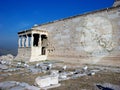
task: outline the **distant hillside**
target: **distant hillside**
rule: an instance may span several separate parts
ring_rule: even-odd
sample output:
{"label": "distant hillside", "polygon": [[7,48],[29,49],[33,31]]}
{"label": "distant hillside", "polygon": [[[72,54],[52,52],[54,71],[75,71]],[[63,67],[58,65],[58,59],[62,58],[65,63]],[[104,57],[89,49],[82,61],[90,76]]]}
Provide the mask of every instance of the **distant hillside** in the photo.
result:
{"label": "distant hillside", "polygon": [[8,49],[0,48],[0,56],[8,54],[11,54],[15,56],[17,55],[17,48],[13,49]]}

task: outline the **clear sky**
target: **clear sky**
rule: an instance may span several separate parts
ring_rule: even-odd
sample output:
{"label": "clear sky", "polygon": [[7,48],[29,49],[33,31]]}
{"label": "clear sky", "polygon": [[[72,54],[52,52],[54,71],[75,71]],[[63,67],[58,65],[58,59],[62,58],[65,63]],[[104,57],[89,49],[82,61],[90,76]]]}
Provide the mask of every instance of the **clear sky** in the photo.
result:
{"label": "clear sky", "polygon": [[27,29],[31,27],[35,24],[39,24],[64,18],[80,14],[87,12],[88,12],[92,11],[97,10],[108,7],[111,7],[114,1],[115,0],[0,0],[0,48],[4,47],[8,48],[6,47],[12,48],[17,46],[17,32],[22,30]]}

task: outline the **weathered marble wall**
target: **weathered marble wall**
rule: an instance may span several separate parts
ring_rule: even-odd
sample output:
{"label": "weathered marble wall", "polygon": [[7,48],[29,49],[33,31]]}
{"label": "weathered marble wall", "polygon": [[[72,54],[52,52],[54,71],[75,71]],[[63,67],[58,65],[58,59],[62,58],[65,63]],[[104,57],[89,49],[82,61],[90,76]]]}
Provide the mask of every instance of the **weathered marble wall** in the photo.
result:
{"label": "weathered marble wall", "polygon": [[115,7],[98,11],[92,12],[93,13],[88,13],[83,15],[79,15],[74,17],[67,18],[62,20],[56,21],[38,26],[33,27],[33,28],[41,30],[47,30],[49,35],[48,58],[51,57],[53,58],[51,59],[59,59],[59,57],[75,58],[86,57],[101,57],[113,55],[113,56],[119,53],[120,53],[120,6],[116,6],[118,7]]}
{"label": "weathered marble wall", "polygon": [[31,48],[18,48],[18,53],[16,57],[15,56],[15,60],[21,61],[25,60],[23,61],[29,62],[27,61],[31,59]]}

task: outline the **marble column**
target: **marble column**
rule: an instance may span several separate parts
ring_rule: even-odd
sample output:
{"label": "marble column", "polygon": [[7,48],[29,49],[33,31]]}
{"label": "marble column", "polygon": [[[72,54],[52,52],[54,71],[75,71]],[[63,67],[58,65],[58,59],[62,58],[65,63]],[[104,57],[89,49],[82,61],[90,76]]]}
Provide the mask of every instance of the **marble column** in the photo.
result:
{"label": "marble column", "polygon": [[38,46],[41,47],[41,35],[39,33],[39,41]]}
{"label": "marble column", "polygon": [[28,35],[26,35],[26,47],[30,46],[27,44],[29,44],[28,39]]}
{"label": "marble column", "polygon": [[33,43],[34,39],[33,34],[31,34],[31,47],[33,47]]}
{"label": "marble column", "polygon": [[24,47],[24,44],[25,40],[24,36],[22,36],[22,47]]}
{"label": "marble column", "polygon": [[21,36],[19,36],[18,39],[18,47],[21,47]]}

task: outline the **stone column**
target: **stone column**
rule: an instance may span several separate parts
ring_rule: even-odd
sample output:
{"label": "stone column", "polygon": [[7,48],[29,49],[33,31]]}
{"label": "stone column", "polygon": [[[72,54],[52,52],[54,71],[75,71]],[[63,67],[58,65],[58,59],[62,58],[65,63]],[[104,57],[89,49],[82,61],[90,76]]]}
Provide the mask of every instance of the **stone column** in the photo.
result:
{"label": "stone column", "polygon": [[21,36],[19,36],[18,39],[18,47],[21,47]]}
{"label": "stone column", "polygon": [[24,44],[25,40],[24,36],[22,36],[22,47],[24,47]]}
{"label": "stone column", "polygon": [[34,39],[33,34],[31,34],[31,47],[33,47],[33,43]]}
{"label": "stone column", "polygon": [[26,35],[26,47],[30,46],[27,44],[29,44],[28,39],[28,35]]}
{"label": "stone column", "polygon": [[38,46],[41,47],[41,35],[39,33],[39,41]]}

